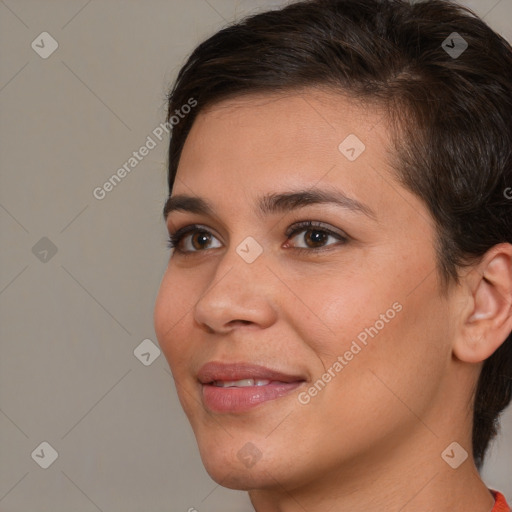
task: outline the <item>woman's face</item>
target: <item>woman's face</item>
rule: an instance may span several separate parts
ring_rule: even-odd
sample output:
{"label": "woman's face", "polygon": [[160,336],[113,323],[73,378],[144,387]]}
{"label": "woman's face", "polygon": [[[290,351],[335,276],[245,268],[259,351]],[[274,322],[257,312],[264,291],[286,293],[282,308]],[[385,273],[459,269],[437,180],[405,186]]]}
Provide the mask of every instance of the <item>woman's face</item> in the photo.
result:
{"label": "woman's face", "polygon": [[439,421],[448,399],[443,390],[450,358],[451,304],[442,296],[436,270],[433,222],[423,202],[399,184],[392,169],[389,136],[382,113],[360,107],[349,99],[324,91],[308,90],[286,95],[256,95],[225,101],[199,114],[184,146],[172,195],[195,198],[169,204],[168,229],[172,233],[187,226],[198,225],[197,229],[184,234],[170,259],[156,303],[154,328],[171,369],[182,405],[192,425],[206,469],[214,479],[226,487],[251,489],[285,486],[290,489],[336,474],[350,476],[382,463],[413,439],[433,444],[432,432],[424,426]]}

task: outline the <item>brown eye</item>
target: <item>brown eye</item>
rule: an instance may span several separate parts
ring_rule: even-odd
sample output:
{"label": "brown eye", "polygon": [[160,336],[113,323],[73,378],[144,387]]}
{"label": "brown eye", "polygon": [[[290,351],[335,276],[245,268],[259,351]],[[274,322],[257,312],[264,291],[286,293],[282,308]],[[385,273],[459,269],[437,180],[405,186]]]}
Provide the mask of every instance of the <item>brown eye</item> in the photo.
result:
{"label": "brown eye", "polygon": [[194,233],[193,232],[191,239],[191,243],[194,248],[194,249],[199,250],[205,249],[208,243],[211,241],[212,237],[210,234],[204,231],[198,231]]}
{"label": "brown eye", "polygon": [[304,250],[309,251],[320,250],[324,248],[329,248],[330,246],[343,244],[348,241],[348,237],[342,232],[339,233],[318,223],[311,221],[305,221],[290,227],[286,234],[288,238],[286,246],[297,250]]}
{"label": "brown eye", "polygon": [[305,242],[308,246],[312,248],[322,246],[327,240],[329,235],[326,233],[317,229],[310,229],[305,232],[304,237]]}
{"label": "brown eye", "polygon": [[203,252],[208,249],[221,247],[222,245],[214,235],[207,230],[194,225],[183,227],[175,233],[169,235],[169,248],[173,249],[176,254],[191,254],[201,252]]}

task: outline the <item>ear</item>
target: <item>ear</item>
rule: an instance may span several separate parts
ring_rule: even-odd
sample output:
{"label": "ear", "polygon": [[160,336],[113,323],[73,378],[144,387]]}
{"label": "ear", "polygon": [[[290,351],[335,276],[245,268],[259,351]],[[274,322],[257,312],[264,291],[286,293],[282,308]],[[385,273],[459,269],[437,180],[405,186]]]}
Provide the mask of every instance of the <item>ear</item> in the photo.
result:
{"label": "ear", "polygon": [[467,299],[466,306],[462,312],[460,328],[454,341],[454,354],[459,360],[470,363],[479,363],[491,356],[509,336],[512,330],[512,244],[503,243],[492,247],[483,257],[462,279],[462,288]]}

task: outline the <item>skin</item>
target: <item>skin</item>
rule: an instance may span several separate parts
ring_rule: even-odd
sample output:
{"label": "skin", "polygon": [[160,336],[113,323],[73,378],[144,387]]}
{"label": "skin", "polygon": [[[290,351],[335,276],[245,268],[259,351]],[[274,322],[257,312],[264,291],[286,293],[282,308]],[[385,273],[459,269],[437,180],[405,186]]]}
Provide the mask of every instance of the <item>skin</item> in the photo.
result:
{"label": "skin", "polygon": [[[190,235],[182,241],[182,248],[197,251],[187,255],[172,253],[155,306],[155,332],[174,376],[179,397],[195,433],[203,463],[213,479],[225,487],[248,490],[256,511],[445,511],[458,510],[491,511],[493,499],[474,467],[471,455],[472,393],[484,359],[493,353],[511,330],[511,246],[498,245],[444,293],[436,268],[434,224],[424,203],[398,183],[392,165],[389,131],[381,112],[328,91],[312,89],[279,95],[252,95],[224,101],[200,113],[186,141],[172,194],[196,195],[210,202],[216,212],[213,216],[173,210],[166,223],[170,232],[196,222],[209,230],[213,237],[203,245]],[[248,362],[303,376],[308,380],[292,393],[242,413],[212,413],[203,407],[196,371],[208,361]],[[265,215],[257,214],[257,200],[261,195],[306,189],[337,190],[369,207],[372,216],[332,204],[310,205],[299,209]],[[372,326],[397,302],[402,308],[306,406],[297,398],[325,373],[365,328]],[[312,233],[305,229],[289,238],[284,234],[290,225],[307,220],[322,222],[326,228],[349,235],[345,243],[332,236],[323,238],[324,252],[311,249]],[[355,161],[349,161],[337,148],[348,134],[355,134],[367,147]],[[442,459],[441,453],[455,440],[470,456],[455,470]],[[250,235],[264,250],[250,265],[235,250]],[[236,454],[250,442],[262,456],[252,467],[247,467]]]}

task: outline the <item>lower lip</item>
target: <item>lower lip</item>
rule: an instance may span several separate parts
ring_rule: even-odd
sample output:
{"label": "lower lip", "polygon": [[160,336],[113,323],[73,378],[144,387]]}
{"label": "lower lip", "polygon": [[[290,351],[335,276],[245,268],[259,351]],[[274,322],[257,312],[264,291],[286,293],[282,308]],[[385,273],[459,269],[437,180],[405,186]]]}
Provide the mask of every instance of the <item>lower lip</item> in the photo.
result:
{"label": "lower lip", "polygon": [[300,386],[304,382],[293,382],[289,383],[276,382],[263,386],[233,387],[220,387],[210,384],[202,385],[202,394],[203,402],[207,408],[213,412],[234,413],[247,411],[262,403],[274,400],[288,394]]}

